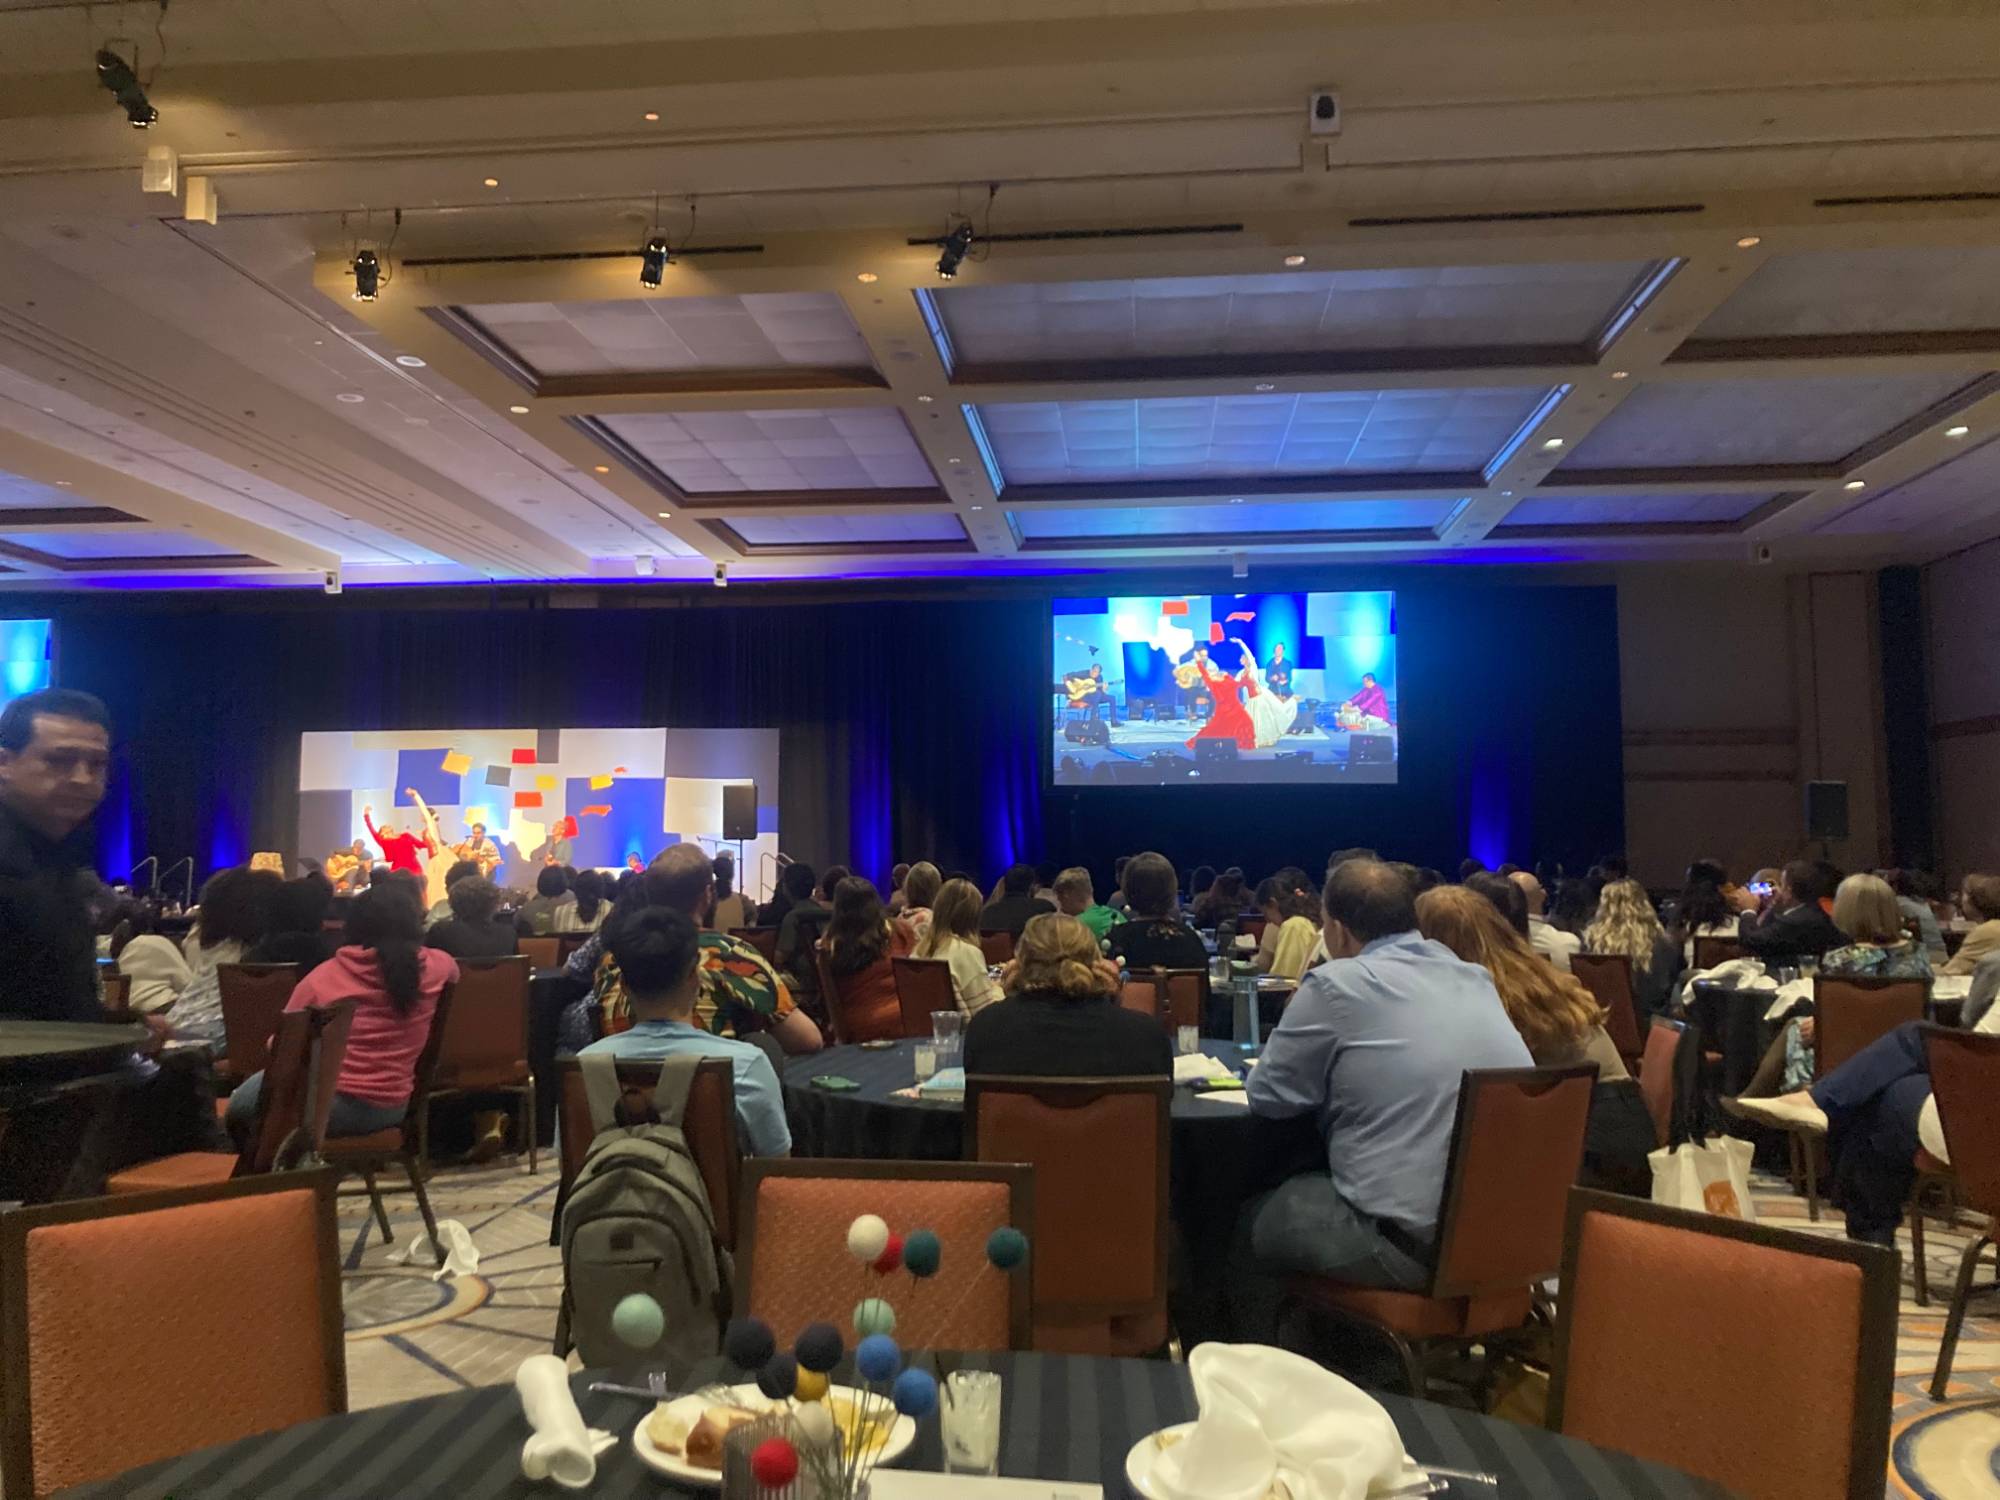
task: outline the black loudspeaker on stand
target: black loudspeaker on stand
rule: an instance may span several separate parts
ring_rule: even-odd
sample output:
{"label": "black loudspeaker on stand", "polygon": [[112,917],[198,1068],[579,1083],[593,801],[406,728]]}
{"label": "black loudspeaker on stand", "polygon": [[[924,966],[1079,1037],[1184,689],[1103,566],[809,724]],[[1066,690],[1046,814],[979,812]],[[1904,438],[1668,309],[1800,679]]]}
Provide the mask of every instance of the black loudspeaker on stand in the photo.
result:
{"label": "black loudspeaker on stand", "polygon": [[1822,841],[1847,839],[1849,832],[1848,784],[1843,781],[1809,781],[1805,787],[1805,807],[1808,839]]}
{"label": "black loudspeaker on stand", "polygon": [[758,837],[757,817],[758,809],[758,797],[755,783],[727,784],[723,787],[722,816],[722,836],[724,840],[737,843],[753,841]]}

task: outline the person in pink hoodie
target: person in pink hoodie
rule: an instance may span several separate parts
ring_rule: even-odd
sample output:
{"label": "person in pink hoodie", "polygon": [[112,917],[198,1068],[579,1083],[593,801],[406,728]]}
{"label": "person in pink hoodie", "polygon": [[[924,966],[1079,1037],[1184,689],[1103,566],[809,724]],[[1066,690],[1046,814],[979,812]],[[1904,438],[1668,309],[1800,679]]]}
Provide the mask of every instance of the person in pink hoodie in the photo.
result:
{"label": "person in pink hoodie", "polygon": [[[445,952],[423,947],[422,912],[416,903],[393,882],[364,890],[351,904],[343,947],[299,982],[285,1009],[354,1001],[355,1015],[338,1080],[327,1132],[329,1136],[365,1135],[401,1124],[412,1091],[414,1066],[426,1042],[439,994],[459,976],[457,962]],[[226,1114],[227,1126],[240,1140],[251,1126],[263,1077],[260,1071],[231,1093]]]}

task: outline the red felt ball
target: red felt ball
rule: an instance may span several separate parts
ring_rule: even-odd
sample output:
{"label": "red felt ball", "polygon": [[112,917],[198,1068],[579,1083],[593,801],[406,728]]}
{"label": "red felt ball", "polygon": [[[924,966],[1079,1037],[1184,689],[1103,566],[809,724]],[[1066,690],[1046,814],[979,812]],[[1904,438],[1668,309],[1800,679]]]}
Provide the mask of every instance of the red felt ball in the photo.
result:
{"label": "red felt ball", "polygon": [[888,1237],[885,1248],[880,1256],[873,1261],[872,1268],[878,1275],[889,1275],[901,1267],[904,1245],[903,1235],[891,1232]]}
{"label": "red felt ball", "polygon": [[790,1484],[799,1472],[799,1456],[793,1445],[784,1438],[773,1437],[760,1444],[751,1454],[750,1465],[753,1478],[764,1488],[781,1489]]}

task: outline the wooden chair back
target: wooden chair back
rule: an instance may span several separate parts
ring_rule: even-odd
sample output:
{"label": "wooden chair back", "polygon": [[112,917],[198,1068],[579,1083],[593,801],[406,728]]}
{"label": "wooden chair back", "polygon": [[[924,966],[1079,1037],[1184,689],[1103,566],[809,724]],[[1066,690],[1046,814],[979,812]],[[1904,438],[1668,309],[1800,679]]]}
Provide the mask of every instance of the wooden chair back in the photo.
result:
{"label": "wooden chair back", "polygon": [[1039,1351],[1133,1357],[1160,1349],[1167,1340],[1168,1232],[1171,1078],[1051,1078],[972,1075],[966,1080],[964,1154],[967,1161],[1028,1163],[1034,1169],[1035,1218],[1031,1236],[1034,1346]]}
{"label": "wooden chair back", "polygon": [[496,958],[460,960],[454,1002],[449,1013],[433,1023],[434,1034],[442,1030],[434,1087],[442,1091],[518,1086],[528,1079],[529,958],[518,955]]}
{"label": "wooden chair back", "polygon": [[1571,955],[1571,971],[1590,991],[1607,1013],[1605,1029],[1615,1048],[1630,1067],[1635,1064],[1644,1047],[1638,1031],[1631,958],[1621,954],[1579,953]]}
{"label": "wooden chair back", "polygon": [[532,971],[558,967],[560,950],[560,938],[553,935],[538,936],[521,936],[517,938],[516,952],[526,958]]}
{"label": "wooden chair back", "polygon": [[988,1265],[984,1248],[992,1231],[1009,1225],[1033,1234],[1033,1171],[1028,1165],[954,1162],[753,1158],[743,1168],[736,1284],[737,1314],[761,1318],[772,1328],[781,1348],[788,1348],[805,1325],[822,1321],[850,1327],[857,1293],[848,1277],[826,1274],[845,1255],[848,1228],[859,1213],[876,1213],[893,1226],[930,1227],[942,1240],[942,1264],[920,1298],[900,1306],[895,1338],[908,1348],[985,1351],[1032,1348],[1031,1281],[1025,1271],[1000,1277]]}
{"label": "wooden chair back", "polygon": [[946,960],[894,957],[892,967],[902,1017],[903,1033],[906,1037],[929,1037],[933,1034],[932,1013],[956,1009],[950,966]]}
{"label": "wooden chair back", "polygon": [[574,932],[557,934],[558,949],[557,956],[557,966],[565,966],[578,950],[597,935],[593,932]]}
{"label": "wooden chair back", "polygon": [[1739,941],[1734,937],[1719,935],[1704,935],[1693,937],[1693,968],[1698,971],[1704,971],[1741,958],[1743,951]]}
{"label": "wooden chair back", "polygon": [[1652,1018],[1638,1076],[1638,1084],[1655,1128],[1656,1141],[1661,1147],[1670,1143],[1677,1109],[1682,1112],[1682,1122],[1686,1125],[1697,1082],[1699,1035],[1689,1024],[1662,1017]]}
{"label": "wooden chair back", "polygon": [[1985,1034],[1928,1026],[1923,1029],[1932,1087],[1952,1171],[1966,1205],[2000,1222],[2000,1034]]}
{"label": "wooden chair back", "polygon": [[[1582,1189],[1572,1192],[1567,1211],[1556,1356],[1546,1421],[1554,1431],[1695,1474],[1746,1500],[1791,1500],[1801,1496],[1880,1500],[1888,1455],[1899,1291],[1897,1253],[1882,1247],[1794,1232]],[[1786,1378],[1772,1379],[1769,1352],[1785,1349]]]}
{"label": "wooden chair back", "polygon": [[1004,931],[982,931],[979,935],[979,946],[989,968],[1010,962],[1014,956],[1015,940],[1011,932]]}
{"label": "wooden chair back", "polygon": [[273,1172],[279,1165],[317,1154],[324,1138],[354,1017],[355,1005],[349,1001],[327,1006],[310,1006],[281,1014],[271,1045],[249,1138],[235,1170],[238,1176]]}
{"label": "wooden chair back", "polygon": [[[732,1250],[736,1245],[737,1205],[742,1158],[734,1100],[733,1065],[728,1058],[704,1058],[697,1068],[683,1116],[683,1133],[707,1189],[719,1240]],[[563,1201],[595,1135],[587,1094],[576,1057],[560,1059],[559,1201]],[[624,1117],[635,1124],[653,1118],[652,1099],[660,1074],[659,1060],[620,1059],[618,1071]]]}
{"label": "wooden chair back", "polygon": [[[254,1177],[190,1189],[95,1198],[0,1213],[0,1492],[8,1500],[32,1500],[164,1459],[344,1412],[348,1401],[333,1174],[317,1171]],[[213,1282],[224,1267],[233,1293],[206,1299],[200,1315],[202,1351],[190,1349],[188,1289]],[[106,1360],[114,1361],[121,1388],[150,1393],[145,1399],[106,1400]]]}
{"label": "wooden chair back", "polygon": [[766,961],[775,967],[778,930],[776,926],[752,926],[729,929],[729,935],[748,943],[755,948]]}
{"label": "wooden chair back", "polygon": [[265,1068],[268,1060],[268,1046],[279,1017],[304,974],[297,964],[224,964],[216,970],[224,1026],[227,1073],[240,1082]]}
{"label": "wooden chair back", "polygon": [[1886,979],[1869,977],[1820,975],[1813,982],[1815,1017],[1815,1077],[1823,1076],[1901,1023],[1925,1020],[1931,985],[1930,979]]}
{"label": "wooden chair back", "polygon": [[1119,993],[1118,1002],[1121,1006],[1155,1016],[1170,1032],[1186,1025],[1200,1027],[1209,1007],[1210,981],[1207,969],[1155,969],[1131,972]]}

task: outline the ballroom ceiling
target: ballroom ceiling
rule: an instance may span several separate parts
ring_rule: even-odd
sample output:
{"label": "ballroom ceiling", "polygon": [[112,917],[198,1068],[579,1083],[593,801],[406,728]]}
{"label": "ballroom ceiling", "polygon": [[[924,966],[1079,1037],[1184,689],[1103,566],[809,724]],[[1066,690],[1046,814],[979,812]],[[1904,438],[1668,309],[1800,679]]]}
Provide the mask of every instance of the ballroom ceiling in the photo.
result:
{"label": "ballroom ceiling", "polygon": [[[1945,0],[1659,0],[1642,8],[1588,0],[1006,0],[956,9],[900,0],[410,0],[209,0],[0,4],[0,587],[231,587],[666,579],[993,575],[1342,560],[1840,566],[1928,561],[2000,532],[2000,10]],[[159,120],[135,131],[91,65],[100,46],[128,59]],[[377,300],[354,301],[353,256],[369,249],[382,265]],[[641,285],[642,244],[658,235],[671,251],[655,286]],[[1341,129],[1314,131],[1308,99],[1336,90]],[[173,158],[170,190],[146,191],[147,150]],[[970,233],[955,277],[937,270],[954,229]]]}

